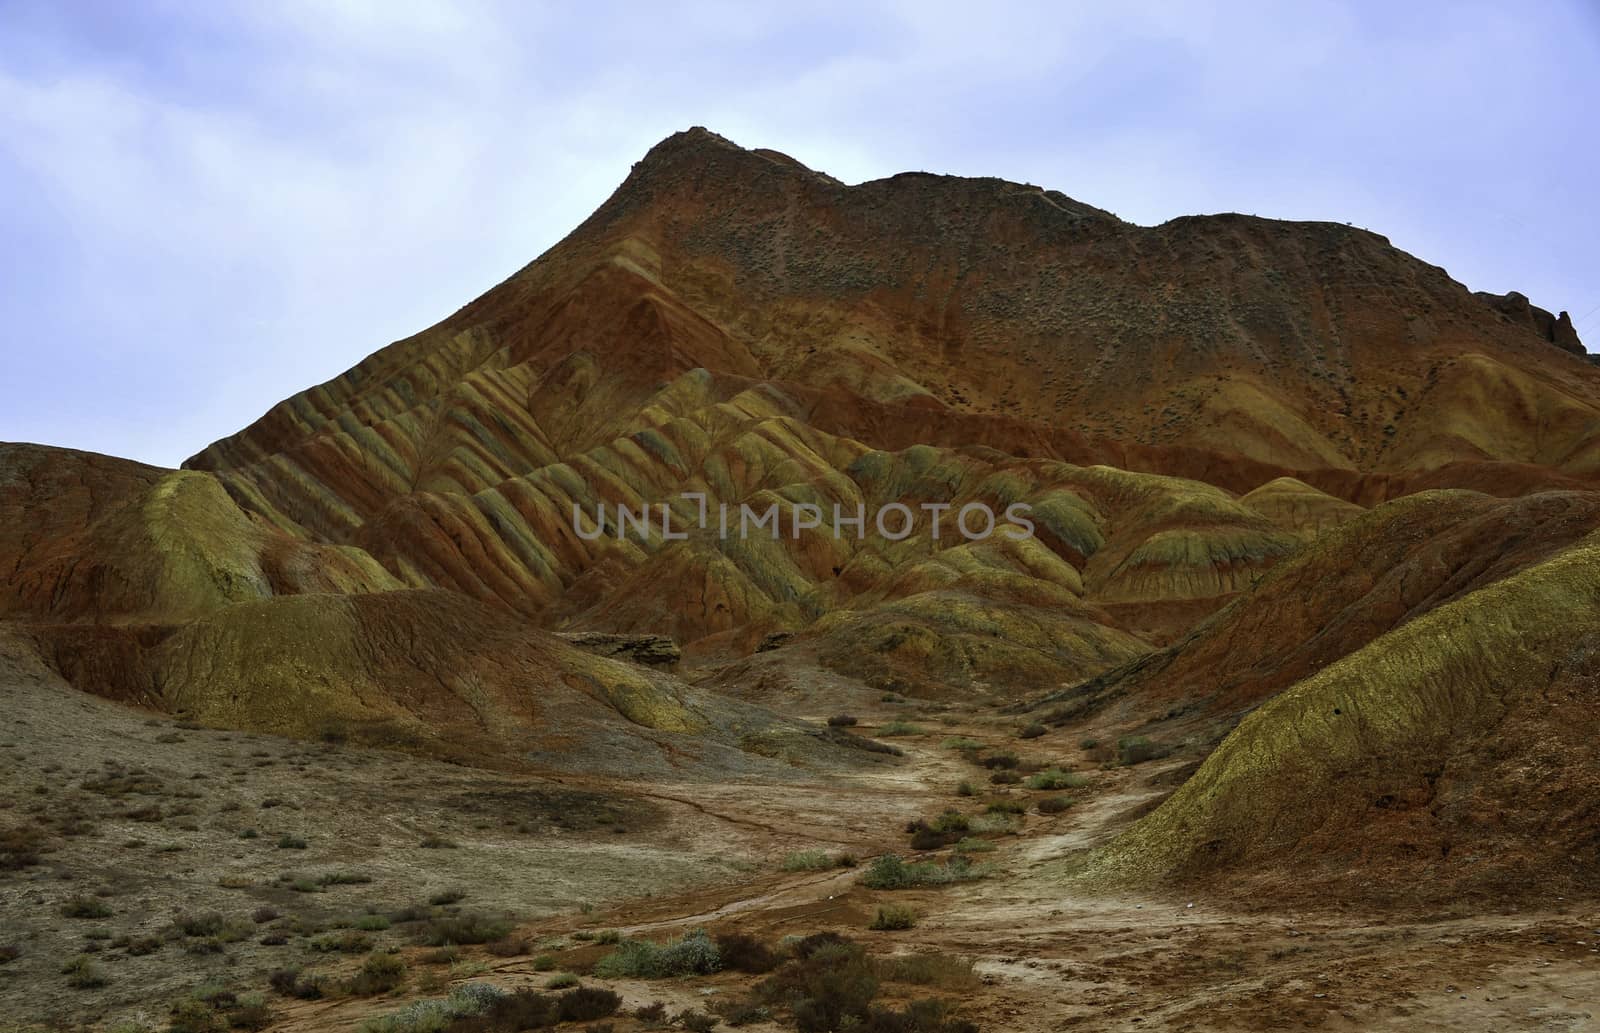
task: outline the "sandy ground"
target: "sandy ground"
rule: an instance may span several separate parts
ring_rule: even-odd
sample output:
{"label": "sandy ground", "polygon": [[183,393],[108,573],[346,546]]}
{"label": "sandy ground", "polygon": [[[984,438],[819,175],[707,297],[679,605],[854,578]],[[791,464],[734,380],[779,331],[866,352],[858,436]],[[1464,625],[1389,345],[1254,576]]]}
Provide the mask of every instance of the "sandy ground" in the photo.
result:
{"label": "sandy ground", "polygon": [[[162,1029],[169,1004],[202,983],[264,992],[269,971],[294,964],[335,975],[352,970],[357,957],[317,952],[315,939],[361,915],[421,905],[445,889],[464,895],[444,909],[514,914],[528,953],[504,958],[473,947],[442,963],[395,929],[370,933],[372,947],[399,947],[413,965],[409,985],[389,997],[294,1001],[268,993],[276,1030],[354,1030],[364,1020],[469,979],[510,987],[543,985],[531,955],[550,952],[562,968],[582,970],[605,950],[589,940],[599,929],[662,937],[699,926],[752,933],[771,941],[833,928],[884,952],[926,951],[970,957],[981,982],[961,994],[962,1010],[987,1030],[1583,1030],[1600,1028],[1600,912],[1593,902],[1557,901],[1505,913],[1381,913],[1336,905],[1275,910],[1263,901],[1081,893],[1059,875],[1061,856],[1103,839],[1165,791],[1149,785],[1159,767],[1093,769],[1061,733],[1018,743],[1011,722],[981,708],[927,708],[856,701],[866,735],[895,717],[915,720],[927,734],[893,739],[907,751],[903,763],[844,780],[710,785],[512,778],[357,748],[186,728],[40,681],[14,680],[0,689],[0,827],[44,827],[48,845],[37,866],[0,874],[0,945],[18,955],[0,968],[0,1025],[70,1027],[141,1018]],[[956,733],[1091,773],[1070,810],[1048,817],[1030,808],[1017,834],[995,838],[990,879],[941,889],[889,894],[862,889],[858,870],[783,872],[784,855],[806,847],[870,856],[906,849],[905,822],[955,807],[974,814],[996,796],[1031,803],[1051,794],[985,784],[988,773],[941,743]],[[726,973],[703,979],[607,983],[632,1007],[659,999],[680,1010],[738,992],[751,978]],[[217,911],[231,924],[216,953],[190,953],[188,938],[161,939],[177,915]],[[915,930],[866,932],[875,905],[892,897],[921,912]],[[72,988],[60,967],[86,947],[108,981],[102,988]],[[298,893],[285,879],[333,872],[356,873],[372,881]],[[79,894],[105,902],[108,918],[64,918],[61,907]],[[134,956],[124,938],[163,940],[151,953]],[[962,779],[979,786],[980,799],[956,794]],[[249,916],[264,906],[279,914],[259,924]],[[285,836],[306,841],[305,850],[279,845]],[[423,848],[429,836],[455,846]]]}

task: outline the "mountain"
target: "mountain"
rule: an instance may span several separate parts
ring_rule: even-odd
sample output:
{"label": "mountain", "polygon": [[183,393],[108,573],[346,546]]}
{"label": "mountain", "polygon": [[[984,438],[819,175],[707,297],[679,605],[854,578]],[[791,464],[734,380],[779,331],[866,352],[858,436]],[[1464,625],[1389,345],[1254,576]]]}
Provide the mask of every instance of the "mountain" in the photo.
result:
{"label": "mountain", "polygon": [[[653,147],[603,206],[548,252],[445,320],[292,398],[172,471],[38,446],[0,446],[0,618],[74,685],[227,724],[308,736],[336,733],[483,763],[635,769],[867,763],[873,756],[769,710],[818,670],[855,678],[874,692],[1016,701],[1115,733],[1149,728],[1210,755],[1188,783],[1090,866],[1099,873],[1183,875],[1243,862],[1295,863],[1362,829],[1364,800],[1412,800],[1428,772],[1460,772],[1455,809],[1427,818],[1432,837],[1474,838],[1473,808],[1508,807],[1526,783],[1484,753],[1514,726],[1566,749],[1537,693],[1563,670],[1582,682],[1600,471],[1600,378],[1569,323],[1515,295],[1480,295],[1365,229],[1224,214],[1139,227],[1051,189],[914,172],[851,186],[785,156],[691,129]],[[654,670],[582,649],[554,632],[671,637],[683,647],[682,671]],[[976,507],[1027,514],[1032,534],[963,535],[957,518]],[[1596,815],[1576,806],[1505,837],[1591,835]],[[914,525],[900,538],[826,519],[906,506]],[[780,533],[722,534],[722,507],[776,510]],[[1270,809],[1239,793],[1265,783],[1284,788]],[[1594,700],[1575,687],[1566,708],[1592,717]]]}

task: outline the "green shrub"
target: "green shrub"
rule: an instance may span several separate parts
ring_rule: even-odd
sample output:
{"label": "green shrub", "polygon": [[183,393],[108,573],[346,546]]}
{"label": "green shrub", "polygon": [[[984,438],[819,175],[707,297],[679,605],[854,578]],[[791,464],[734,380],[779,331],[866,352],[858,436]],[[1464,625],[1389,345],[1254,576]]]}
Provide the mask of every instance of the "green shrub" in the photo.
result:
{"label": "green shrub", "polygon": [[360,996],[370,996],[391,991],[404,984],[407,968],[404,959],[397,954],[373,953],[367,957],[348,985],[348,992]]}
{"label": "green shrub", "polygon": [[974,866],[963,858],[957,857],[943,865],[932,862],[909,863],[895,855],[883,855],[873,861],[861,879],[861,884],[867,888],[888,890],[927,887],[980,879],[991,873],[985,866]]}
{"label": "green shrub", "polygon": [[955,850],[962,853],[972,853],[991,852],[996,849],[995,844],[990,840],[974,837],[966,837],[955,844]]}
{"label": "green shrub", "polygon": [[64,902],[59,911],[63,917],[78,919],[102,919],[110,917],[113,913],[112,909],[98,898],[86,895],[75,895]]}
{"label": "green shrub", "polygon": [[1136,765],[1150,760],[1161,759],[1171,752],[1169,747],[1156,743],[1144,736],[1129,736],[1118,739],[1118,763],[1125,766]]}
{"label": "green shrub", "polygon": [[179,1001],[172,1007],[169,1018],[168,1033],[225,1033],[229,1026],[228,1022],[211,1003],[196,996],[192,996]]}
{"label": "green shrub", "polygon": [[392,1014],[367,1020],[359,1028],[359,1033],[443,1033],[456,1019],[483,1015],[507,994],[495,987],[481,983],[469,983],[454,990],[447,998],[418,1001]]}
{"label": "green shrub", "polygon": [[418,930],[417,936],[420,942],[432,946],[459,945],[478,945],[501,939],[511,932],[512,926],[509,921],[476,913],[467,913],[462,915],[442,916],[431,919]]}
{"label": "green shrub", "polygon": [[314,939],[309,943],[312,949],[321,953],[363,953],[372,949],[372,940],[367,934],[352,930],[345,930],[340,932],[327,934]]}
{"label": "green shrub", "polygon": [[884,931],[907,930],[916,926],[917,913],[909,907],[895,904],[879,905],[869,928],[873,930]]}
{"label": "green shrub", "polygon": [[677,940],[662,944],[641,940],[626,940],[613,952],[600,960],[594,968],[595,974],[604,978],[662,978],[715,972],[721,967],[721,958],[717,947],[703,929],[696,929]]}
{"label": "green shrub", "polygon": [[794,852],[786,855],[782,863],[782,869],[786,871],[818,871],[844,867],[853,867],[855,863],[854,858],[847,854],[836,854],[818,849],[811,849]]}
{"label": "green shrub", "polygon": [[965,753],[979,751],[984,748],[984,743],[968,737],[954,736],[945,739],[942,743],[943,747]]}
{"label": "green shrub", "polygon": [[61,970],[68,978],[68,984],[77,989],[93,989],[105,986],[108,980],[99,966],[87,955],[79,955],[66,963]]}
{"label": "green shrub", "polygon": [[1052,768],[1030,775],[1025,782],[1026,787],[1033,790],[1057,790],[1069,788],[1080,788],[1089,784],[1089,778],[1083,774],[1063,771],[1057,768]]}
{"label": "green shrub", "polygon": [[554,990],[565,989],[578,986],[580,981],[576,974],[561,972],[549,977],[544,984],[544,988]]}
{"label": "green shrub", "polygon": [[689,1033],[710,1033],[719,1023],[719,1018],[714,1015],[693,1010],[686,1010],[676,1015],[674,1021]]}
{"label": "green shrub", "polygon": [[880,727],[876,733],[879,737],[921,736],[927,734],[926,730],[914,724],[896,719]]}
{"label": "green shrub", "polygon": [[1037,808],[1041,814],[1057,814],[1073,806],[1073,801],[1065,797],[1050,797],[1038,801]]}
{"label": "green shrub", "polygon": [[355,920],[354,927],[360,930],[370,932],[380,932],[391,928],[391,922],[386,916],[379,914],[365,914]]}
{"label": "green shrub", "polygon": [[173,927],[185,937],[207,937],[221,935],[227,923],[221,913],[213,911],[193,914],[181,914],[174,920]]}

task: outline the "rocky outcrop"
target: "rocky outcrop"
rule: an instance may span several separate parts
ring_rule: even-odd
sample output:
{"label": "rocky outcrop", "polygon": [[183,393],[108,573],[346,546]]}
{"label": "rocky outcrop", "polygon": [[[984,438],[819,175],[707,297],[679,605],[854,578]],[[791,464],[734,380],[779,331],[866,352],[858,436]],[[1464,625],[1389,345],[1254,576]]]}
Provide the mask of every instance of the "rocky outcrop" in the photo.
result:
{"label": "rocky outcrop", "polygon": [[1480,292],[1475,294],[1513,323],[1526,327],[1545,340],[1570,353],[1580,356],[1587,356],[1587,351],[1579,338],[1568,313],[1564,310],[1557,315],[1531,304],[1526,296],[1514,291],[1503,295]]}
{"label": "rocky outcrop", "polygon": [[659,635],[625,635],[596,632],[562,633],[557,636],[576,648],[592,654],[620,659],[646,666],[671,668],[681,660],[682,651],[670,637]]}

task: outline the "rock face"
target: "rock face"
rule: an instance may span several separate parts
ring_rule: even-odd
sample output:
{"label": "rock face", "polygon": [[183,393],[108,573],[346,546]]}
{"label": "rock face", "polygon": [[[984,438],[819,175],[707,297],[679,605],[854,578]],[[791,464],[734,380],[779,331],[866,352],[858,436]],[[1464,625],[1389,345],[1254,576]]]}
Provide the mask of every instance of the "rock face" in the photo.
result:
{"label": "rock face", "polygon": [[659,635],[621,635],[591,632],[561,634],[557,636],[579,649],[596,655],[616,658],[647,666],[673,667],[681,660],[682,651],[671,638]]}
{"label": "rock face", "polygon": [[[1511,731],[1568,745],[1535,703],[1540,684],[1560,684],[1562,720],[1593,719],[1584,654],[1588,589],[1600,462],[1600,379],[1570,325],[1517,295],[1475,296],[1442,271],[1350,226],[1216,214],[1139,227],[1056,191],[998,180],[911,174],[850,186],[774,150],[749,150],[697,128],[653,147],[605,204],[558,245],[444,321],[291,398],[173,471],[30,445],[0,446],[0,619],[47,664],[83,688],[234,724],[312,736],[326,729],[487,762],[648,770],[686,758],[727,769],[754,757],[833,763],[833,748],[756,706],[690,688],[666,667],[721,668],[698,683],[731,688],[742,671],[816,662],[882,692],[1043,699],[1061,713],[1136,726],[1172,713],[1223,731],[1248,714],[1184,789],[1096,862],[1101,873],[1197,873],[1219,864],[1292,863],[1355,843],[1386,851],[1402,826],[1429,848],[1471,837],[1469,816],[1508,806],[1519,777],[1490,746]],[[1429,773],[1458,772],[1448,807],[1374,823],[1335,784],[1353,771],[1369,799],[1418,800]],[[1575,781],[1559,818],[1505,825],[1509,838],[1593,833]],[[962,534],[957,514],[1025,512],[1031,534]],[[904,537],[834,521],[891,507],[910,513]],[[1260,814],[1241,801],[1262,786],[1283,788]],[[773,521],[740,534],[744,507]]]}
{"label": "rock face", "polygon": [[1578,336],[1568,313],[1564,310],[1557,315],[1532,305],[1526,296],[1514,291],[1503,295],[1496,295],[1480,292],[1476,295],[1515,324],[1526,326],[1549,342],[1566,351],[1579,356],[1587,356],[1587,351]]}
{"label": "rock face", "polygon": [[[290,399],[186,465],[213,474],[250,518],[293,539],[358,548],[404,586],[454,590],[571,630],[670,635],[694,657],[743,655],[773,631],[807,631],[834,641],[821,655],[894,684],[1063,683],[1166,642],[1253,582],[1311,535],[1376,502],[1423,488],[1465,487],[1503,494],[1590,484],[1600,463],[1595,370],[1550,348],[1537,326],[1500,318],[1445,274],[1359,229],[1222,214],[1139,228],[1054,191],[996,180],[909,174],[851,187],[774,151],[749,151],[699,128],[669,138],[644,157],[609,201],[555,248],[436,327],[384,349],[338,378]],[[906,543],[811,532],[732,542],[696,526],[700,492],[707,504],[831,508],[1026,503],[1043,517],[1032,543],[932,541],[926,519]],[[580,536],[572,515],[667,505],[689,538]]]}

